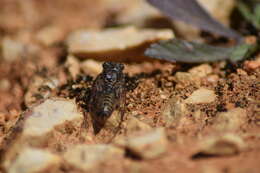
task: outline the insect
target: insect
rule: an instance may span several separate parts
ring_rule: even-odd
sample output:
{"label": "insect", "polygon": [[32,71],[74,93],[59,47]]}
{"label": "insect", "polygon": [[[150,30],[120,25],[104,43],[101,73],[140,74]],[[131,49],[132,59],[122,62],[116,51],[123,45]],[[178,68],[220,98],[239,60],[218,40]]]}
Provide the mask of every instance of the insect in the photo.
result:
{"label": "insect", "polygon": [[126,85],[126,81],[125,83],[126,77],[124,73],[123,74],[124,65],[120,63],[110,62],[105,62],[103,65],[103,70],[95,79],[91,89],[89,107],[90,114],[92,118],[93,128],[94,126],[94,132],[97,134],[105,124],[107,120],[112,114],[114,110],[118,109],[121,114],[121,119],[123,119],[124,109],[125,103]]}

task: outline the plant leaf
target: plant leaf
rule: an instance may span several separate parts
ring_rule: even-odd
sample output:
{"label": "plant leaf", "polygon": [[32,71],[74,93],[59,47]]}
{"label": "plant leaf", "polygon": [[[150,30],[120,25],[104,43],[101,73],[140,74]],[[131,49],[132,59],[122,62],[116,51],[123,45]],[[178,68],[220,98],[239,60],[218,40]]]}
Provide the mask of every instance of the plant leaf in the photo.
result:
{"label": "plant leaf", "polygon": [[196,0],[149,0],[147,1],[156,7],[164,13],[164,14],[172,19],[180,20],[193,25],[201,29],[215,33],[220,35],[239,40],[241,40],[241,36],[239,34],[232,30],[224,26],[211,17],[197,2]]}
{"label": "plant leaf", "polygon": [[260,2],[255,2],[253,6],[254,11],[250,11],[250,10],[249,6],[245,3],[241,2],[243,1],[238,1],[238,8],[241,14],[243,15],[245,19],[251,23],[258,29],[260,29]]}
{"label": "plant leaf", "polygon": [[231,62],[236,62],[240,60],[244,59],[248,57],[256,51],[258,47],[256,42],[256,44],[250,45],[252,44],[240,44],[234,47],[233,48],[233,49],[231,53],[230,58],[229,58]]}
{"label": "plant leaf", "polygon": [[252,45],[243,44],[239,44],[238,46],[228,48],[218,47],[208,45],[200,43],[191,42],[175,39],[171,39],[173,40],[162,41],[158,43],[152,44],[150,48],[149,48],[145,51],[145,55],[151,57],[168,61],[173,62],[194,63],[211,62],[229,59],[231,62],[235,62],[241,60],[246,57],[252,48]]}

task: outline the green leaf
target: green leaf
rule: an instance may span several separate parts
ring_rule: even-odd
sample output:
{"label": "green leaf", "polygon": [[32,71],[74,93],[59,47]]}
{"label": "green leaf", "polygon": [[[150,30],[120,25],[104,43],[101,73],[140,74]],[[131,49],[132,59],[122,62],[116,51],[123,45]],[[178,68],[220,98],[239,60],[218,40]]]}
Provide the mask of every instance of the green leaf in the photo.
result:
{"label": "green leaf", "polygon": [[162,41],[158,43],[153,44],[145,51],[145,55],[151,57],[168,61],[173,62],[193,63],[212,62],[223,60],[230,60],[231,62],[235,62],[241,60],[246,57],[252,50],[253,45],[244,44],[240,44],[237,46],[228,48],[212,46],[200,43],[192,42],[185,41],[176,39],[171,39],[173,40]]}
{"label": "green leaf", "polygon": [[260,27],[260,4],[257,4],[257,5],[254,10],[256,21]]}
{"label": "green leaf", "polygon": [[260,29],[260,4],[259,2],[255,2],[253,9],[253,11],[251,11],[249,6],[245,3],[241,2],[243,1],[238,1],[238,8],[239,10],[246,20],[253,24],[257,29]]}
{"label": "green leaf", "polygon": [[235,46],[232,51],[229,59],[230,59],[231,62],[235,62],[246,58],[248,57],[257,50],[257,44],[252,45],[246,44],[240,44],[236,46]]}

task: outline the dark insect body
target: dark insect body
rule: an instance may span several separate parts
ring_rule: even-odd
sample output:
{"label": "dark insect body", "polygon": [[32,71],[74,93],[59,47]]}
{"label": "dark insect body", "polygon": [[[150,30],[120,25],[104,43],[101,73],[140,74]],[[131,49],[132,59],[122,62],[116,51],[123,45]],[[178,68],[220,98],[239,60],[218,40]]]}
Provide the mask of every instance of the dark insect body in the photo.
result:
{"label": "dark insect body", "polygon": [[102,73],[98,75],[94,81],[91,91],[90,96],[89,109],[92,119],[95,133],[98,133],[105,123],[108,118],[112,115],[113,111],[118,109],[121,114],[121,120],[124,112],[126,88],[125,75],[123,72],[124,65],[119,63],[111,62],[105,62],[103,65],[103,69]]}

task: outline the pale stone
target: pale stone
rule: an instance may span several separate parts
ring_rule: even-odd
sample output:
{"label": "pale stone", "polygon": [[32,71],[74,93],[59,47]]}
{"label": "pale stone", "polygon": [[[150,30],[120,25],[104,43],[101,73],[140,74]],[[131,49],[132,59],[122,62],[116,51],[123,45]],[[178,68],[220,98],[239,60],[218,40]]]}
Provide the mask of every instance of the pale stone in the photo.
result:
{"label": "pale stone", "polygon": [[190,73],[195,76],[200,77],[200,78],[205,77],[213,72],[213,70],[211,66],[207,64],[203,64],[198,66],[197,66],[190,69],[189,72]]}
{"label": "pale stone", "polygon": [[46,46],[50,46],[63,40],[64,35],[65,35],[63,30],[61,28],[54,26],[48,26],[44,28],[39,31],[36,35],[36,39],[42,44]]}
{"label": "pale stone", "polygon": [[130,117],[129,117],[126,123],[124,124],[126,124],[126,128],[128,133],[131,133],[135,131],[142,131],[149,130],[152,128],[147,124],[132,116]]}
{"label": "pale stone", "polygon": [[144,134],[140,136],[136,136],[127,138],[126,145],[127,148],[134,154],[144,159],[152,159],[157,157],[166,152],[167,148],[167,139],[165,131],[163,128],[158,128],[156,129],[151,131]]}
{"label": "pale stone", "polygon": [[73,55],[69,55],[67,58],[65,65],[65,66],[68,70],[68,71],[74,80],[75,78],[76,80],[76,76],[80,73],[80,63]]}
{"label": "pale stone", "polygon": [[246,117],[247,119],[247,114],[246,110],[245,110],[241,108],[235,108],[228,111],[229,112],[224,112],[217,114],[214,123],[214,125],[217,129],[222,130],[239,130],[242,125],[247,123]]}
{"label": "pale stone", "polygon": [[102,67],[102,63],[91,59],[89,59],[84,61],[80,64],[82,71],[84,71],[85,74],[87,74],[91,75],[96,76],[101,73],[103,68]]}
{"label": "pale stone", "polygon": [[72,100],[54,99],[48,99],[39,105],[32,108],[31,112],[30,112],[28,117],[25,121],[23,133],[23,135],[28,136],[41,136],[53,130],[54,130],[55,126],[61,125],[62,124],[68,121],[78,120],[79,119],[83,119],[83,114],[78,111],[76,103]]}
{"label": "pale stone", "polygon": [[18,59],[22,59],[24,56],[26,52],[26,47],[23,43],[16,40],[10,39],[12,38],[5,37],[2,41],[2,55],[3,59],[10,62],[14,61]]}
{"label": "pale stone", "polygon": [[164,107],[162,111],[162,116],[166,126],[168,127],[172,125],[177,125],[183,115],[184,117],[187,112],[186,106],[182,99],[175,97],[171,97],[173,98],[170,98]]}
{"label": "pale stone", "polygon": [[25,148],[20,152],[12,162],[8,161],[5,161],[6,163],[9,162],[10,165],[6,164],[5,163],[5,167],[8,173],[35,173],[37,172],[46,170],[48,168],[53,167],[59,165],[59,164],[61,160],[58,156],[49,152],[45,150],[38,149],[32,148]]}
{"label": "pale stone", "polygon": [[9,80],[7,79],[1,79],[0,82],[0,90],[5,91],[7,91],[11,86],[11,84]]}
{"label": "pale stone", "polygon": [[71,148],[64,154],[64,158],[66,162],[75,167],[84,171],[96,170],[97,167],[104,163],[109,162],[112,160],[117,159],[123,158],[124,152],[123,150],[117,147],[110,145],[101,144],[91,145],[85,145],[81,144],[83,145],[77,145],[72,148]]}
{"label": "pale stone", "polygon": [[133,24],[133,25],[141,27],[145,27],[148,20],[148,22],[153,19],[162,17],[160,11],[151,5],[145,0],[129,0],[127,1],[118,1],[122,4],[126,6],[126,8],[125,10],[121,10],[118,16],[117,18],[116,16],[116,21],[121,24]]}
{"label": "pale stone", "polygon": [[204,88],[201,88],[195,91],[186,99],[185,98],[185,103],[192,104],[209,103],[214,102],[216,98],[216,96],[214,92],[214,91]]}
{"label": "pale stone", "polygon": [[[214,17],[219,21],[224,24],[227,25],[229,24],[230,16],[236,4],[235,0],[228,0],[230,1],[222,0],[213,0],[215,1],[209,0],[198,0],[198,1],[202,7],[203,7]],[[218,10],[221,8],[223,10]]]}
{"label": "pale stone", "polygon": [[189,84],[193,83],[197,85],[201,84],[200,83],[200,79],[196,76],[193,75],[193,74],[186,72],[177,72],[174,77],[175,77],[175,81],[180,85],[186,86],[187,85],[191,85]]}
{"label": "pale stone", "polygon": [[171,30],[167,29],[162,29],[158,30],[152,29],[138,29],[134,27],[126,27],[122,28],[106,29],[101,31],[95,30],[82,30],[76,31],[69,35],[67,41],[68,49],[69,53],[82,57],[91,58],[97,58],[105,60],[112,58],[123,57],[121,56],[127,54],[127,58],[136,58],[133,56],[140,56],[140,57],[144,56],[142,51],[139,50],[151,43],[161,40],[167,40],[173,38],[173,34]]}
{"label": "pale stone", "polygon": [[245,149],[246,145],[241,137],[238,136],[234,134],[224,134],[226,135],[211,137],[204,139],[200,147],[200,153],[204,154],[213,155],[228,155],[237,154]]}

